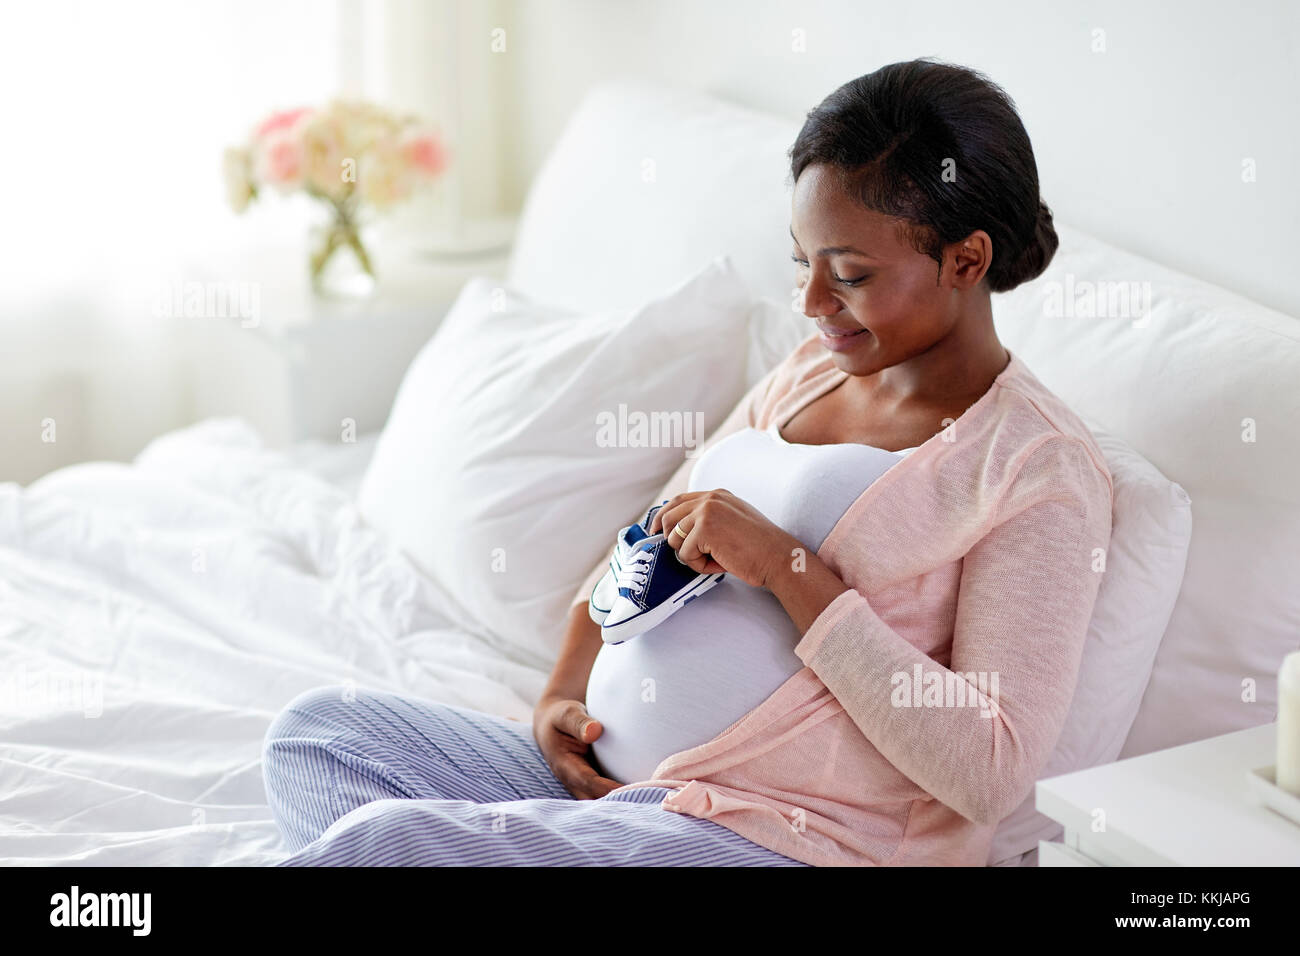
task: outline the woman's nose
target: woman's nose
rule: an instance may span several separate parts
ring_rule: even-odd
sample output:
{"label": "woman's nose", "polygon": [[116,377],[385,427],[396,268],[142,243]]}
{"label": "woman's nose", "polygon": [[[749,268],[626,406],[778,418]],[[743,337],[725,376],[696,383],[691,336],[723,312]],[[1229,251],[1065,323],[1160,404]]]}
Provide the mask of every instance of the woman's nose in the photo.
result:
{"label": "woman's nose", "polygon": [[814,273],[810,273],[800,290],[802,298],[802,311],[808,318],[836,315],[842,308],[841,304],[831,295],[827,284]]}

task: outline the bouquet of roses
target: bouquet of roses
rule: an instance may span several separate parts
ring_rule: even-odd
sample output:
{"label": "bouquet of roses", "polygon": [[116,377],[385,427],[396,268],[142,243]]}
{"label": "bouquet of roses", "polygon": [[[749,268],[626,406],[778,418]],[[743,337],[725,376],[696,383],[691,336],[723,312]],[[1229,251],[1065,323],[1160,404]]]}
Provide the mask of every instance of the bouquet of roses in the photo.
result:
{"label": "bouquet of roses", "polygon": [[326,264],[339,249],[351,247],[364,271],[373,278],[371,263],[358,234],[358,215],[364,205],[381,211],[408,198],[418,187],[437,178],[447,168],[447,152],[438,134],[414,117],[396,114],[367,103],[336,101],[321,109],[303,108],[274,113],[256,126],[246,144],[225,151],[224,170],[229,203],[239,213],[268,188],[284,193],[300,190],[328,205],[333,218],[311,260],[312,279],[318,279]]}

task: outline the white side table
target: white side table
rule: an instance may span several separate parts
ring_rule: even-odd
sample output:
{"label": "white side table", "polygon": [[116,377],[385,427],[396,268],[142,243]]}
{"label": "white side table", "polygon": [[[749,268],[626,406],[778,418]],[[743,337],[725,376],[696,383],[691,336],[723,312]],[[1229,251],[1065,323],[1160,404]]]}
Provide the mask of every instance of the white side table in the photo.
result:
{"label": "white side table", "polygon": [[[1256,802],[1245,777],[1250,769],[1276,764],[1276,724],[1269,724],[1097,767],[1041,780],[1036,783],[1036,808],[1065,827],[1063,843],[1039,841],[1039,866],[1300,866],[1300,826]],[[1104,829],[1093,829],[1099,813],[1104,814]]]}
{"label": "white side table", "polygon": [[284,255],[267,260],[256,273],[259,305],[256,321],[232,317],[190,324],[193,335],[193,418],[234,415],[252,423],[268,446],[278,447],[311,438],[339,442],[346,421],[352,422],[357,436],[382,429],[404,373],[418,351],[434,333],[467,280],[480,275],[504,281],[509,251],[471,257],[436,259],[402,248],[371,250],[381,275],[373,296],[353,301],[320,298],[311,293],[304,263]]}

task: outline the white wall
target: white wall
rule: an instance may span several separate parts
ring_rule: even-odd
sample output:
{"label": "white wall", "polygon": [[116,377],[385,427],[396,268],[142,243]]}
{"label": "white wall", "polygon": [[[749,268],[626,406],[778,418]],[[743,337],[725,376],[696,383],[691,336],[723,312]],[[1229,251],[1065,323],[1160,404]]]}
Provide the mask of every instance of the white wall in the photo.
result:
{"label": "white wall", "polygon": [[[1295,98],[1300,87],[1300,5],[1290,0],[1058,3],[1024,0],[893,2],[870,0],[516,0],[510,22],[515,144],[508,190],[516,202],[586,87],[612,76],[649,78],[713,92],[751,107],[799,118],[839,84],[888,62],[930,55],[978,68],[1007,89],[1018,105],[1035,148],[1044,197],[1059,219],[1153,259],[1227,287],[1293,315],[1300,315],[1300,294],[1285,249],[1300,218],[1300,194],[1294,175],[1300,164]],[[1256,163],[1257,182],[1242,182],[1242,162],[1249,157]],[[806,53],[792,52],[794,30],[805,30]],[[1104,30],[1105,52],[1093,52],[1094,30]]]}

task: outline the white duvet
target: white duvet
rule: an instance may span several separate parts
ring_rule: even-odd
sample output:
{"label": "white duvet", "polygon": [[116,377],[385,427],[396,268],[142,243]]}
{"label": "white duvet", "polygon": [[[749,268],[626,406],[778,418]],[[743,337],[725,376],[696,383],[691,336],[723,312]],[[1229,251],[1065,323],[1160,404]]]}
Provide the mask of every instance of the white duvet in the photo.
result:
{"label": "white duvet", "polygon": [[264,732],[278,710],[298,692],[324,684],[356,683],[470,706],[526,721],[546,678],[543,661],[521,659],[488,636],[439,588],[360,521],[345,482],[326,481],[285,454],[267,451],[251,428],[236,420],[210,420],[156,439],[132,464],[93,463],[57,470],[27,488],[0,483],[0,864],[265,864],[285,857],[265,799],[259,756]]}

